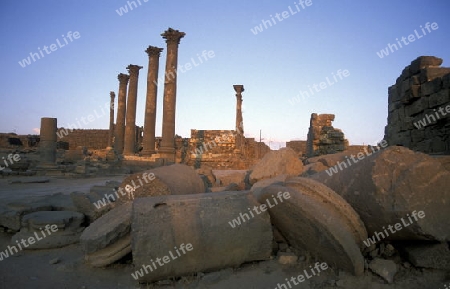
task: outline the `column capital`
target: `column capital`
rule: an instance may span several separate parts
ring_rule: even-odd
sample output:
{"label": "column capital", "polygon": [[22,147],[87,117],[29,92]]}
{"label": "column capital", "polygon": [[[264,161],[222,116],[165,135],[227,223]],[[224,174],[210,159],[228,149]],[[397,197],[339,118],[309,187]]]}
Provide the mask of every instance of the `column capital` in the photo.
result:
{"label": "column capital", "polygon": [[133,65],[131,64],[126,67],[126,68],[128,71],[130,75],[130,77],[133,76],[133,77],[137,77],[140,69],[144,68],[143,67],[138,65]]}
{"label": "column capital", "polygon": [[163,48],[159,48],[154,46],[148,46],[148,48],[144,51],[148,54],[149,58],[151,56],[155,56],[159,57],[161,52],[163,51]]}
{"label": "column capital", "polygon": [[110,91],[110,96],[113,100],[115,97],[115,92],[114,91]]}
{"label": "column capital", "polygon": [[165,40],[166,38],[166,43],[175,43],[179,44],[180,43],[180,39],[184,37],[185,35],[185,33],[178,30],[173,29],[169,27],[168,30],[167,30],[163,33],[161,35]]}
{"label": "column capital", "polygon": [[126,74],[121,73],[118,75],[118,79],[121,85],[122,84],[127,84],[129,80],[129,78],[130,76]]}
{"label": "column capital", "polygon": [[237,97],[241,95],[242,92],[244,92],[244,86],[242,85],[233,85],[233,87],[236,93],[237,93],[236,95]]}

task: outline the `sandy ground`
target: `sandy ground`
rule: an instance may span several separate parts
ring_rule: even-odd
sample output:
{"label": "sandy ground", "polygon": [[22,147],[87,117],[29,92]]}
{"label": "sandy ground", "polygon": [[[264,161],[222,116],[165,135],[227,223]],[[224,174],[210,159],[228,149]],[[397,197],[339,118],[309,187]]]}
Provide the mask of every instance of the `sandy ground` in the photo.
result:
{"label": "sandy ground", "polygon": [[[333,288],[414,289],[424,288],[447,289],[444,285],[450,286],[450,272],[437,271],[409,268],[402,266],[396,276],[394,284],[388,284],[379,277],[367,271],[364,276],[356,277],[330,268],[298,285],[290,287],[276,286],[286,282],[285,278],[290,278],[300,274],[313,263],[305,261],[294,266],[280,265],[276,259],[257,263],[245,264],[237,268],[229,268],[218,272],[200,273],[155,284],[139,284],[130,275],[136,270],[129,256],[118,263],[105,268],[92,268],[84,263],[84,256],[79,245],[75,244],[63,248],[47,250],[24,250],[0,261],[0,289],[45,288],[91,289],[122,288],[185,288],[192,289],[196,288],[205,289],[211,288],[220,289],[264,289],[283,288],[287,289],[318,288],[329,289]],[[85,179],[62,179],[52,178],[51,182],[42,184],[9,184],[6,179],[0,179],[0,203],[8,202],[61,192],[67,194],[76,191],[88,192],[90,187],[94,185],[104,185],[106,181],[111,180],[121,181],[125,176],[115,176]],[[10,243],[11,235],[1,231],[0,236],[0,251],[5,250]]]}

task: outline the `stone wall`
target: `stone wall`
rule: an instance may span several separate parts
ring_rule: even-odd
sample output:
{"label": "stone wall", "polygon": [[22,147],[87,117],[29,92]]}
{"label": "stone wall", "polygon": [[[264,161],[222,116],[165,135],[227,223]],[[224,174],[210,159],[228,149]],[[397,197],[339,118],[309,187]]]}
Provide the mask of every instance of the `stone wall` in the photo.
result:
{"label": "stone wall", "polygon": [[407,147],[413,150],[426,153],[445,154],[450,154],[450,68],[439,67],[442,63],[442,59],[431,56],[421,56],[411,62],[409,66],[405,67],[402,73],[397,79],[395,84],[388,88],[388,115],[387,124],[385,128],[385,139],[389,145],[399,145]]}
{"label": "stone wall", "polygon": [[0,148],[6,148],[10,149],[19,148],[27,148],[36,147],[39,142],[39,138],[40,139],[38,135],[18,135],[14,133],[0,133]]}
{"label": "stone wall", "polygon": [[235,131],[229,130],[199,130],[191,129],[191,137],[189,143],[189,152],[195,154],[199,153],[210,154],[233,154],[236,148],[236,135]]}
{"label": "stone wall", "polygon": [[299,157],[306,156],[307,150],[307,141],[299,140],[297,141],[292,141],[286,142],[286,147],[293,149],[294,151],[298,153]]}
{"label": "stone wall", "polygon": [[307,156],[310,157],[327,154],[331,154],[339,152],[346,150],[349,142],[345,139],[344,134],[340,129],[336,129],[332,126],[332,122],[335,118],[335,114],[320,114],[312,113],[311,115],[310,124],[307,141]]}
{"label": "stone wall", "polygon": [[[83,146],[89,149],[104,149],[107,147],[108,143],[109,130],[105,129],[75,129],[73,130],[67,130],[67,135],[60,133],[57,139],[58,141],[67,142],[71,150],[75,149],[79,146]],[[65,128],[58,128],[57,132],[61,132]]]}
{"label": "stone wall", "polygon": [[[189,143],[186,152],[184,161],[189,165],[196,167],[200,167],[203,165],[218,169],[247,169],[271,149],[264,143],[259,143],[253,138],[243,138],[242,152],[236,149],[236,131],[232,130],[199,130],[191,129],[191,138],[187,140]],[[182,157],[183,152],[179,153]]]}

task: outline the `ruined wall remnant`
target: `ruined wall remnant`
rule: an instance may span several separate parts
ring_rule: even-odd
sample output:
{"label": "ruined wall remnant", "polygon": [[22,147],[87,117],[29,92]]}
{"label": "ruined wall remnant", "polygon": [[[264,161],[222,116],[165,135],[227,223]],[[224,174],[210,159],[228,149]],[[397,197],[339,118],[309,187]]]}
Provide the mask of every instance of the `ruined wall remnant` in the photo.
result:
{"label": "ruined wall remnant", "polygon": [[300,157],[303,156],[305,156],[307,152],[307,141],[301,140],[296,140],[292,141],[286,142],[286,147],[293,149],[296,153],[297,152]]}
{"label": "ruined wall remnant", "polygon": [[200,168],[202,164],[206,164],[210,167],[219,169],[220,168],[225,169],[229,168],[238,169],[243,169],[247,168],[253,164],[259,159],[263,157],[271,149],[264,143],[259,143],[253,138],[246,138],[242,136],[242,142],[238,151],[237,146],[238,131],[232,130],[198,130],[192,129],[187,150],[187,157],[185,160],[188,165],[193,165]]}
{"label": "ruined wall remnant", "polygon": [[395,84],[388,88],[388,115],[387,124],[385,128],[385,140],[391,145],[399,145],[407,147],[413,150],[428,153],[450,154],[450,68],[440,67],[442,63],[442,59],[432,56],[421,56],[411,62],[409,66],[405,67],[402,73],[397,79]]}
{"label": "ruined wall remnant", "polygon": [[191,129],[191,136],[189,144],[189,152],[192,154],[227,154],[232,155],[236,147],[236,132],[229,130],[199,130]]}
{"label": "ruined wall remnant", "polygon": [[[75,129],[73,130],[67,129],[67,135],[64,135],[64,133],[61,133],[62,138],[58,137],[58,141],[63,141],[69,143],[69,149],[73,150],[80,146],[86,147],[89,149],[104,149],[108,144],[109,129]],[[66,129],[60,128],[57,131],[59,132]]]}
{"label": "ruined wall remnant", "polygon": [[332,125],[332,121],[334,121],[335,115],[333,114],[321,114],[311,113],[310,126],[307,141],[307,156],[310,157],[326,154],[330,154],[340,152],[346,150],[349,142],[345,139],[344,134],[340,129],[335,129]]}

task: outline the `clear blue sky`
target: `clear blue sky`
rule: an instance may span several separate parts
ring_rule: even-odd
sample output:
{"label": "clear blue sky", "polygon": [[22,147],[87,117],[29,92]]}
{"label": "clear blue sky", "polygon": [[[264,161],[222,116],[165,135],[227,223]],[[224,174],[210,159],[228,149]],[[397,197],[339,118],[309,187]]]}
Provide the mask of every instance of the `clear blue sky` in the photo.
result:
{"label": "clear blue sky", "polygon": [[[423,1],[391,1],[312,0],[312,5],[302,8],[298,0],[265,0],[257,1],[227,0],[211,1],[201,0],[183,1],[161,0],[135,0],[137,7],[121,16],[115,11],[128,3],[124,0],[102,1],[23,1],[3,0],[0,12],[0,36],[1,91],[0,132],[16,132],[20,134],[33,134],[40,125],[40,117],[58,117],[58,126],[66,126],[97,111],[98,116],[82,128],[109,128],[109,114],[101,115],[101,109],[109,100],[109,91],[118,91],[117,73],[126,73],[126,65],[133,64],[144,66],[140,73],[136,124],[143,126],[148,58],[144,50],[150,45],[167,48],[160,34],[170,26],[186,33],[179,46],[179,64],[186,64],[203,51],[214,51],[214,57],[178,76],[176,133],[185,137],[190,137],[190,129],[234,129],[236,99],[232,84],[244,84],[244,124],[246,137],[258,137],[261,128],[264,140],[271,143],[273,148],[278,148],[278,142],[295,139],[306,139],[311,112],[336,114],[334,126],[343,130],[351,144],[374,143],[382,139],[387,117],[387,87],[394,83],[404,67],[419,55],[434,55],[444,59],[444,66],[450,66],[450,2],[445,0]],[[403,36],[413,34],[416,29],[421,38],[382,58],[376,53]],[[349,75],[306,98],[291,102],[299,93],[330,79],[339,71],[348,70]],[[161,133],[163,85],[158,92],[157,136]],[[18,63],[32,53],[39,53],[38,46],[45,56],[24,67]],[[255,35],[251,30],[262,24],[262,20],[272,21],[272,26]],[[421,29],[428,22],[436,22],[439,28],[424,35]],[[54,50],[47,54],[41,50],[59,40],[64,46],[64,38],[69,42],[63,47],[52,46]],[[160,57],[160,77],[165,71],[165,49]],[[71,42],[67,37],[68,31],[79,32],[80,37]],[[275,15],[287,11],[284,17]]]}

